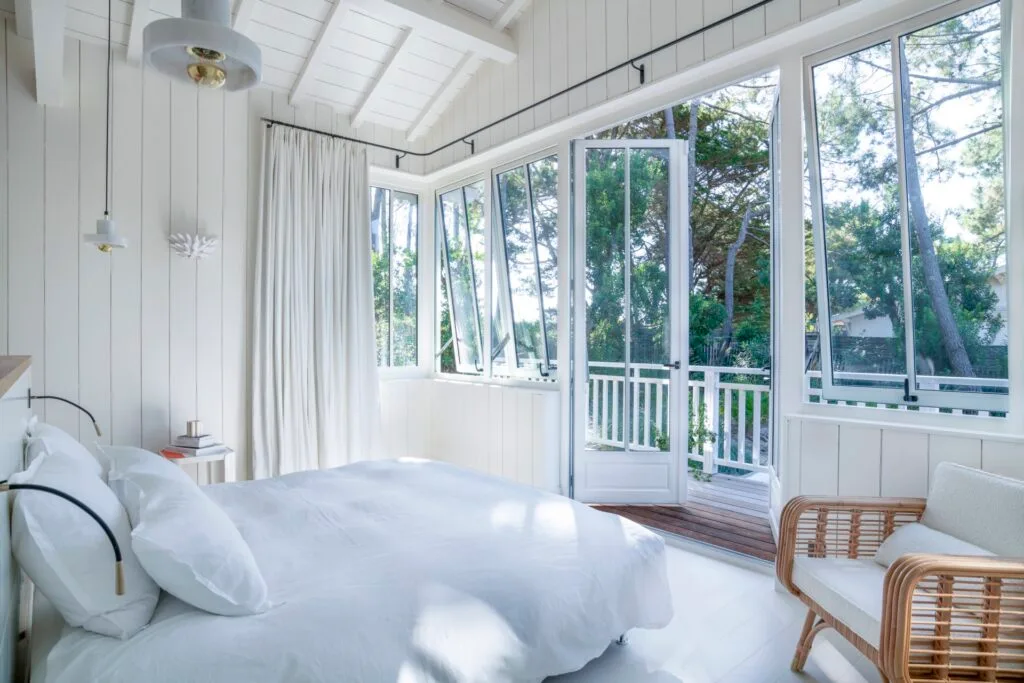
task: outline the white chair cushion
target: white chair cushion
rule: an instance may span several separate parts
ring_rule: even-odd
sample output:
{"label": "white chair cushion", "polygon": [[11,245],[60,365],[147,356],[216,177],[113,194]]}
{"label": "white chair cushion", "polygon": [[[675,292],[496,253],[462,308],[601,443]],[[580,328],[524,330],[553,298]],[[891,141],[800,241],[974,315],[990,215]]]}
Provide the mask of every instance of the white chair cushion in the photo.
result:
{"label": "white chair cushion", "polygon": [[131,447],[102,447],[102,452],[111,459],[110,485],[127,510],[134,528],[131,533],[132,547],[143,567],[160,587],[177,598],[198,608],[219,615],[238,616],[262,613],[269,608],[266,584],[248,545],[226,513],[203,492],[178,466],[151,452]]}
{"label": "white chair cushion", "polygon": [[122,552],[126,594],[119,596],[115,594],[115,556],[109,541],[101,527],[77,506],[50,493],[25,490],[15,492],[12,525],[12,547],[19,564],[38,589],[47,597],[69,625],[113,637],[128,638],[148,624],[157,604],[159,589],[142,568],[131,547],[131,528],[126,512],[106,483],[77,458],[59,451],[41,456],[24,472],[11,476],[10,483],[28,483],[47,486],[71,495],[93,510],[111,529]]}
{"label": "white chair cushion", "polygon": [[931,528],[990,551],[996,555],[1006,557],[1024,557],[1024,485],[1024,481],[1012,479],[951,463],[943,462],[936,468],[922,523]]}
{"label": "white chair cushion", "polygon": [[885,569],[871,559],[859,560],[840,558],[819,558],[797,557],[794,561],[792,577],[795,585],[808,597],[874,647],[879,647]]}
{"label": "white chair cushion", "polygon": [[945,555],[978,556],[992,556],[991,552],[950,535],[933,529],[921,523],[911,523],[900,527],[884,541],[878,549],[874,561],[887,568],[901,556],[912,553],[925,553]]}
{"label": "white chair cushion", "polygon": [[26,444],[26,463],[31,464],[39,457],[48,453],[63,452],[66,456],[79,460],[82,465],[99,476],[106,478],[106,469],[103,463],[89,451],[89,449],[72,436],[63,430],[50,424],[40,422],[34,418],[28,425]]}

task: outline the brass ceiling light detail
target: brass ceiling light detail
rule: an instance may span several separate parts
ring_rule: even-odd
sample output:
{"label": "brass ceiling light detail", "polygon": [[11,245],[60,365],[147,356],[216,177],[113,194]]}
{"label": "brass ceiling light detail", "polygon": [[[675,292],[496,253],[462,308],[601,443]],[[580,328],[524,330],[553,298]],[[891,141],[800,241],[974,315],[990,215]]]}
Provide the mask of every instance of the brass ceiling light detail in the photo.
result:
{"label": "brass ceiling light detail", "polygon": [[201,62],[189,64],[186,70],[191,80],[199,86],[214,89],[220,88],[225,84],[227,76],[224,70],[214,64]]}
{"label": "brass ceiling light detail", "polygon": [[261,79],[262,61],[259,47],[249,38],[231,28],[231,0],[181,0],[181,17],[161,19],[148,24],[143,31],[144,53],[146,62],[155,69],[175,79],[186,80],[205,88],[223,88],[229,91],[243,90],[258,85]]}

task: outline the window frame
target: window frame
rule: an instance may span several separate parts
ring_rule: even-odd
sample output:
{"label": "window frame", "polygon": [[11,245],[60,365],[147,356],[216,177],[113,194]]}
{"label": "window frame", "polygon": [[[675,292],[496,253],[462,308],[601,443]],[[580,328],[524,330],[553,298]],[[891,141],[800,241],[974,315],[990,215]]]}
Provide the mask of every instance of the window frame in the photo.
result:
{"label": "window frame", "polygon": [[[375,189],[386,193],[387,207],[388,251],[388,336],[387,363],[378,366],[378,371],[384,373],[401,373],[416,369],[420,363],[421,340],[420,335],[420,301],[422,294],[420,284],[421,278],[422,248],[421,232],[423,226],[421,208],[421,198],[419,192],[383,183],[370,182],[371,193]],[[416,215],[416,222],[414,242],[416,254],[416,300],[415,329],[416,353],[414,362],[402,365],[394,365],[394,280],[393,274],[395,245],[393,240],[394,198],[397,193],[413,198]]]}
{"label": "window frame", "polygon": [[[906,186],[906,150],[904,137],[900,54],[899,45],[902,37],[966,13],[991,5],[999,5],[1001,20],[1000,52],[1002,56],[1004,156],[1004,184],[1009,189],[1010,157],[1006,150],[1006,139],[1009,122],[1007,111],[1009,50],[1007,30],[1011,3],[1007,0],[959,0],[805,57],[803,61],[803,104],[815,259],[822,393],[822,400],[895,405],[902,407],[913,407],[991,412],[1007,412],[1009,405],[1009,395],[923,388],[918,385],[915,352],[915,339],[909,209]],[[904,327],[906,370],[904,377],[912,399],[908,400],[906,390],[893,387],[860,387],[835,384],[832,357],[832,321],[828,282],[828,256],[826,245],[820,151],[817,126],[817,105],[814,86],[814,68],[832,61],[889,42],[895,133],[903,281],[903,300],[906,319]],[[1004,215],[1008,217],[1009,191],[1004,198]],[[1008,233],[1011,227],[1008,219],[1005,224]]]}
{"label": "window frame", "polygon": [[[490,368],[490,316],[489,287],[491,239],[490,234],[489,183],[486,175],[475,175],[435,190],[435,241],[437,245],[436,264],[443,277],[438,277],[436,325],[438,342],[434,360],[435,371],[451,376],[440,369],[441,357],[449,344],[453,346],[457,375],[488,377]],[[442,204],[442,197],[455,191],[460,192],[461,210],[466,219],[465,237],[469,252],[469,265],[475,317],[473,328],[477,337],[481,366],[464,363],[459,350],[458,339],[457,315],[452,297],[451,270],[447,233]],[[466,188],[479,183],[484,189],[483,201],[485,205],[483,213],[485,244],[484,312],[480,310],[480,294],[476,285],[469,224],[468,203],[466,196]],[[452,337],[448,340],[441,339],[441,297],[447,297]]]}
{"label": "window frame", "polygon": [[[494,367],[502,369],[500,373],[492,373],[498,376],[548,381],[556,381],[557,361],[554,365],[550,360],[549,334],[544,303],[544,291],[540,273],[540,261],[533,190],[529,167],[536,162],[553,158],[556,165],[561,164],[557,147],[550,147],[493,168],[491,172],[492,194],[493,199],[490,213],[493,219],[492,242],[500,252],[501,261],[504,265],[494,277],[494,285],[500,287],[500,299],[508,329],[509,338],[504,348],[509,354],[507,364]],[[499,182],[499,176],[517,169],[522,169],[526,180],[528,210],[534,257],[534,277],[537,287],[537,298],[542,345],[542,359],[520,367],[515,329],[515,318],[512,300],[510,267],[507,255],[507,240]]]}

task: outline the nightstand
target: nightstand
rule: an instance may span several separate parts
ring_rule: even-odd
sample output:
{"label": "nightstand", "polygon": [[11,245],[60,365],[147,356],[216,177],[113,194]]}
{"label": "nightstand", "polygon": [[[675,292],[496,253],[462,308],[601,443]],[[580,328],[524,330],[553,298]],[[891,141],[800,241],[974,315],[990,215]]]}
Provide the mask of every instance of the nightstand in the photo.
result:
{"label": "nightstand", "polygon": [[183,468],[193,465],[197,466],[195,470],[195,478],[199,484],[211,483],[211,471],[209,467],[200,468],[199,465],[208,465],[212,463],[221,462],[223,467],[221,482],[235,482],[236,467],[235,462],[235,451],[229,448],[227,450],[217,454],[177,458],[164,457],[168,460],[177,464]]}

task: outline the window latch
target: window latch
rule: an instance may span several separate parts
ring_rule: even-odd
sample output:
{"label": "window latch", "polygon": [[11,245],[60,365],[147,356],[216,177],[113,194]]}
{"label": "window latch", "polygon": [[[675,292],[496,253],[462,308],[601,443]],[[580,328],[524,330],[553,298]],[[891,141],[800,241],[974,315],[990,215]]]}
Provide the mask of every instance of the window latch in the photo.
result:
{"label": "window latch", "polygon": [[918,401],[918,396],[910,394],[910,382],[909,378],[904,378],[904,392],[903,401],[913,403]]}
{"label": "window latch", "polygon": [[677,361],[662,364],[664,368],[680,370],[681,368],[681,363],[678,359]]}

